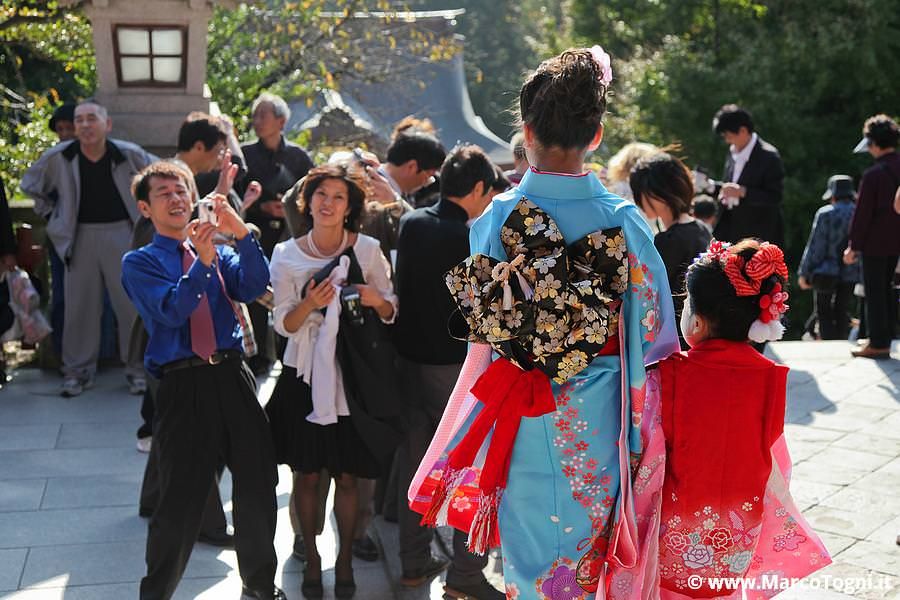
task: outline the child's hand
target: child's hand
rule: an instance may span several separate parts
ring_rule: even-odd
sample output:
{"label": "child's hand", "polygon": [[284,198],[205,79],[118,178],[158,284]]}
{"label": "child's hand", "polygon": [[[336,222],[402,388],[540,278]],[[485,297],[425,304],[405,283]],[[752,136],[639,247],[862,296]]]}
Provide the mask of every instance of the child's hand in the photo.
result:
{"label": "child's hand", "polygon": [[812,289],[813,286],[810,283],[804,276],[799,276],[798,279],[798,284],[801,289],[806,290]]}

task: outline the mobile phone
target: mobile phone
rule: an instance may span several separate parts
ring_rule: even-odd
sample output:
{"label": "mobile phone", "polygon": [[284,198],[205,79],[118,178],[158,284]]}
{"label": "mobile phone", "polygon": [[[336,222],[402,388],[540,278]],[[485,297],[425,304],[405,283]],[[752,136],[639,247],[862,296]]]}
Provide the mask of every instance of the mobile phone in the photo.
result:
{"label": "mobile phone", "polygon": [[357,147],[352,150],[355,159],[364,166],[368,165],[368,163],[365,159],[362,148]]}
{"label": "mobile phone", "polygon": [[219,225],[218,224],[217,216],[214,211],[214,201],[207,199],[201,199],[198,204],[198,218],[200,223],[209,223],[215,226]]}

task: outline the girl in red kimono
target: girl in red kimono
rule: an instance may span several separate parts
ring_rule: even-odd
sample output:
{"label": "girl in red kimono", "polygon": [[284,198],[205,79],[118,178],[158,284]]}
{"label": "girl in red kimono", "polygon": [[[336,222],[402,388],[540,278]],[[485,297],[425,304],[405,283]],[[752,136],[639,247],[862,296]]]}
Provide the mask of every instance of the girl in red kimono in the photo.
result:
{"label": "girl in red kimono", "polygon": [[793,503],[788,489],[790,462],[783,436],[787,368],[769,360],[748,344],[748,339],[758,342],[780,339],[784,329],[779,321],[785,310],[787,271],[781,250],[776,245],[747,239],[733,246],[715,241],[689,268],[686,279],[688,293],[680,325],[691,350],[671,356],[659,365],[663,430],[666,441],[666,463],[661,510],[658,566],[661,598],[741,597],[742,586],[750,598],[768,598],[784,590],[791,578],[802,578],[830,563],[829,555]]}

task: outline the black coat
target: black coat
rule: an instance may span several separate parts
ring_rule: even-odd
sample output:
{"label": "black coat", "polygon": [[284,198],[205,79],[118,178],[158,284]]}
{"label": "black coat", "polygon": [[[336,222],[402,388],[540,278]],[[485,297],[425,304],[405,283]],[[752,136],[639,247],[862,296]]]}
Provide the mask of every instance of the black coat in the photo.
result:
{"label": "black coat", "polygon": [[[341,367],[345,394],[353,423],[360,437],[386,473],[406,426],[396,370],[396,353],[387,328],[372,308],[364,308],[364,325],[351,324],[342,313],[337,340],[337,357]],[[364,284],[366,279],[351,247],[346,253],[352,258],[347,279],[349,284]],[[327,265],[324,270],[331,271]]]}
{"label": "black coat", "polygon": [[[734,243],[745,237],[756,237],[783,247],[784,241],[784,219],[782,209],[782,202],[784,171],[783,164],[776,148],[759,137],[755,146],[745,166],[737,183],[746,188],[746,195],[734,209],[721,208],[714,234],[715,239]],[[734,167],[734,162],[729,152],[725,166],[724,181],[731,181]]]}

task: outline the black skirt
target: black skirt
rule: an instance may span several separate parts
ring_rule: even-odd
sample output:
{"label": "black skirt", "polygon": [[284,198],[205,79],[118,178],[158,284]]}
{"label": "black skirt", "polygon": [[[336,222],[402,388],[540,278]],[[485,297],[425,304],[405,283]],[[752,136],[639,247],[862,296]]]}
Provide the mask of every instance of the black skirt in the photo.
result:
{"label": "black skirt", "polygon": [[313,411],[311,387],[297,377],[296,369],[284,366],[265,410],[272,430],[277,462],[288,465],[295,471],[305,473],[318,473],[325,468],[332,477],[346,474],[367,478],[376,478],[382,475],[379,464],[360,436],[350,416],[339,416],[337,424],[321,425],[307,421],[305,417]]}

